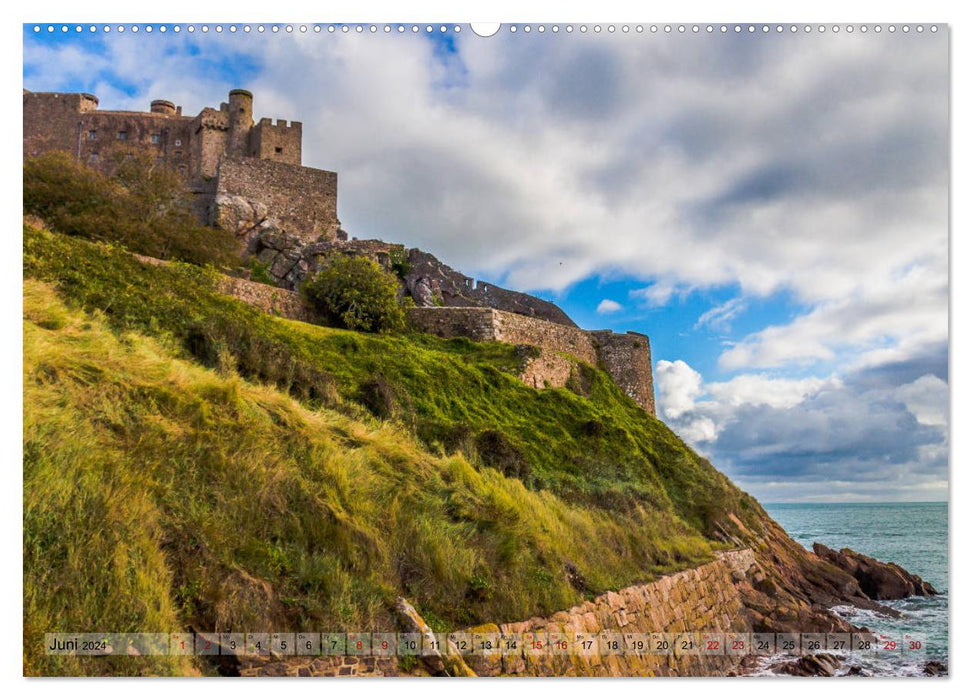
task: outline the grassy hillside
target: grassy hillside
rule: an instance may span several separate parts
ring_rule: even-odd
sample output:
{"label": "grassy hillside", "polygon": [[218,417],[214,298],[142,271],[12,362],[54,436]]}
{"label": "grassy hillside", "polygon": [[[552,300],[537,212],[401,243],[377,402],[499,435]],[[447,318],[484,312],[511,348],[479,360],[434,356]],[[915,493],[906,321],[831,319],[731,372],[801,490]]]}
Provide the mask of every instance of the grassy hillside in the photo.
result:
{"label": "grassy hillside", "polygon": [[160,267],[144,264],[121,249],[24,227],[24,275],[51,282],[69,303],[104,312],[106,322],[116,331],[132,330],[172,338],[186,355],[211,367],[232,369],[244,377],[270,383],[313,406],[322,405],[351,413],[362,404],[379,417],[393,419],[418,437],[430,450],[448,453],[460,450],[472,458],[521,476],[530,488],[551,490],[566,501],[623,511],[636,505],[664,509],[673,505],[679,517],[704,532],[729,509],[744,515],[754,503],[657,420],[649,416],[621,392],[606,373],[585,365],[570,389],[533,390],[515,379],[521,360],[513,346],[497,343],[475,343],[463,339],[445,340],[422,334],[390,337],[325,328],[271,317],[214,291],[210,273],[189,264]]}
{"label": "grassy hillside", "polygon": [[712,528],[730,511],[755,519],[759,507],[619,391],[602,371],[587,366],[570,389],[530,390],[515,378],[519,360],[515,347],[417,335],[374,336],[272,318],[214,291],[210,273],[188,265],[161,267],[143,264],[123,250],[24,227],[24,507],[25,667],[28,673],[187,672],[180,659],[59,660],[34,653],[44,631],[367,629],[389,627],[388,607],[397,595],[408,596],[432,625],[444,629],[490,620],[515,620],[567,607],[595,593],[628,585],[710,558]]}

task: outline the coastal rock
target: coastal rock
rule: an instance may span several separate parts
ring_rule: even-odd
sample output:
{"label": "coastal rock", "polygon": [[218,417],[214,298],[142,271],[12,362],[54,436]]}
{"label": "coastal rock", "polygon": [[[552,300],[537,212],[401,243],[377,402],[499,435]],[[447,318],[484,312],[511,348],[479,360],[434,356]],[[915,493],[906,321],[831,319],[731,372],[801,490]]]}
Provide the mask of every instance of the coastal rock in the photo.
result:
{"label": "coastal rock", "polygon": [[923,671],[925,676],[948,676],[948,665],[939,661],[931,661],[926,663]]}
{"label": "coastal rock", "polygon": [[779,674],[804,677],[833,677],[836,671],[840,669],[842,665],[838,657],[826,653],[806,656],[773,666],[772,670]]}
{"label": "coastal rock", "polygon": [[856,580],[864,594],[874,600],[893,600],[916,596],[936,595],[937,591],[929,584],[916,575],[910,573],[894,563],[884,563],[846,548],[837,552],[820,543],[814,543],[813,550],[821,558],[849,574]]}

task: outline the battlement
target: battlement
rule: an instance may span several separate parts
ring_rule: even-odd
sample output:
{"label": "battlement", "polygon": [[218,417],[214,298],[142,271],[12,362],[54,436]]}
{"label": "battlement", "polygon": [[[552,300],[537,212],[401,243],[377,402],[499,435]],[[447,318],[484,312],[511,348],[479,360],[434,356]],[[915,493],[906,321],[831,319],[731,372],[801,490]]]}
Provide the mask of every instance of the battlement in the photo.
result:
{"label": "battlement", "polygon": [[251,147],[252,155],[260,159],[300,165],[302,157],[302,123],[298,121],[289,122],[284,119],[277,119],[275,125],[270,118],[263,118],[253,128],[251,136]]}
{"label": "battlement", "polygon": [[[181,107],[166,99],[153,99],[147,112],[100,110],[98,97],[85,93],[39,93],[23,90],[24,111],[23,158],[57,150],[67,152],[93,169],[112,174],[119,153],[141,152],[181,173],[194,199],[193,206],[203,220],[226,222],[226,212],[217,211],[216,197],[242,199],[262,210],[272,203],[274,218],[285,223],[286,229],[307,242],[321,236],[333,240],[339,228],[336,212],[336,173],[302,167],[302,121],[264,118],[253,123],[253,95],[249,90],[233,89],[218,107],[203,107],[196,116],[183,116]],[[273,171],[245,161],[268,162],[290,167]],[[221,169],[221,163],[232,160],[234,164]],[[239,220],[230,224],[235,230]]]}

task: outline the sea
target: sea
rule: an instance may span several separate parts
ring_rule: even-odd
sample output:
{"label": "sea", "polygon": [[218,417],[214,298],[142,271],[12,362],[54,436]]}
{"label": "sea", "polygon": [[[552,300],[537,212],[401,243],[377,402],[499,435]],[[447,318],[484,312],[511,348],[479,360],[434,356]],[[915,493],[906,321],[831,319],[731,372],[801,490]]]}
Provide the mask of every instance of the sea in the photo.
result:
{"label": "sea", "polygon": [[[896,653],[847,654],[843,672],[851,666],[858,666],[871,676],[921,676],[926,662],[933,660],[948,663],[948,503],[848,503],[844,504],[763,504],[766,511],[798,542],[810,550],[814,542],[820,542],[836,550],[846,547],[882,561],[891,561],[931,583],[941,595],[930,597],[914,597],[898,601],[880,601],[903,614],[897,619],[849,606],[838,606],[833,610],[852,623],[902,640],[906,633],[922,639],[922,652],[912,653],[903,648]],[[763,665],[762,675],[772,675],[768,669],[777,658]]]}

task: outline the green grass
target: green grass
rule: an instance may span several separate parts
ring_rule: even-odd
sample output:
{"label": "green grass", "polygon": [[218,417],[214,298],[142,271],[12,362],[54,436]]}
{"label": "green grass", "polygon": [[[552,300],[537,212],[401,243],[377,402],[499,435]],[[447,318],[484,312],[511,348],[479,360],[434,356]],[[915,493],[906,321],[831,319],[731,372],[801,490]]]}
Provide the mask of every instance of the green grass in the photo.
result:
{"label": "green grass", "polygon": [[598,368],[583,365],[571,389],[530,389],[516,378],[521,358],[513,346],[415,334],[371,335],[278,319],[214,291],[215,273],[189,264],[145,265],[122,248],[24,227],[24,504],[25,672],[31,674],[183,674],[201,670],[178,658],[50,658],[37,653],[44,631],[239,631],[375,629],[391,627],[390,606],[399,594],[408,597],[432,625],[443,630],[490,621],[513,621],[569,607],[604,590],[617,589],[710,559],[731,512],[750,524],[765,516],[759,507],[658,421],[644,413]]}
{"label": "green grass", "polygon": [[[497,431],[525,458],[531,476],[525,481],[532,490],[548,489],[566,502],[624,513],[638,507],[680,519],[708,535],[730,510],[743,515],[752,501],[690,449],[661,422],[649,416],[621,392],[605,372],[583,366],[584,396],[564,388],[535,391],[515,379],[520,361],[512,345],[440,339],[425,335],[381,336],[320,327],[271,317],[214,291],[211,273],[186,263],[162,267],[143,264],[121,249],[24,227],[24,275],[51,282],[66,300],[85,309],[102,311],[107,324],[116,331],[135,331],[171,339],[184,355],[212,367],[229,368],[248,379],[270,383],[313,406],[327,406],[358,417],[363,403],[379,415],[389,415],[433,453],[449,454],[459,449],[475,463],[483,462],[475,452],[476,438],[488,431]],[[382,387],[377,408],[371,395],[374,386]]]}
{"label": "green grass", "polygon": [[[667,507],[649,508],[642,504],[614,511],[568,502],[550,491],[530,489],[494,470],[475,466],[460,454],[431,454],[405,426],[301,401],[275,387],[242,379],[234,370],[204,368],[187,356],[177,333],[120,330],[117,314],[122,304],[104,304],[105,311],[84,310],[64,301],[73,288],[64,270],[86,271],[81,254],[61,270],[59,295],[52,284],[28,279],[24,285],[24,607],[25,674],[185,674],[196,670],[180,657],[122,658],[45,657],[38,648],[44,631],[390,629],[389,607],[397,595],[407,595],[428,618],[444,629],[488,620],[515,620],[571,606],[599,589],[615,588],[711,558],[711,545]],[[451,352],[428,339],[410,344],[399,340],[398,364],[411,355],[435,358],[457,376],[502,361],[502,348],[462,346]],[[56,246],[52,234],[29,234],[29,274],[40,276],[38,245]],[[152,298],[121,268],[117,299]],[[326,340],[330,332],[274,322],[282,333]],[[158,282],[203,280],[196,272],[157,270]],[[588,584],[579,592],[568,583],[565,566],[575,567]],[[158,299],[177,300],[178,286],[153,288]],[[100,250],[100,258],[122,262],[121,253]],[[359,336],[362,346],[383,340]]]}

